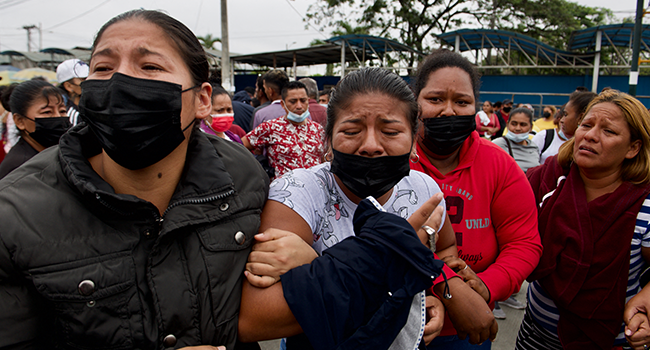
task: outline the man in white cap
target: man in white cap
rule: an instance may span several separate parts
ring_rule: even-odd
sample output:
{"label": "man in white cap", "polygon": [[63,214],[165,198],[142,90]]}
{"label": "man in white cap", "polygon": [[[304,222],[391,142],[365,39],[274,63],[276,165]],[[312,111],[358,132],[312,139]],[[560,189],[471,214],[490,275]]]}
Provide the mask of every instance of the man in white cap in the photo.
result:
{"label": "man in white cap", "polygon": [[56,72],[59,85],[67,93],[66,100],[67,114],[72,125],[76,125],[79,121],[78,119],[79,113],[77,110],[77,106],[80,100],[81,90],[80,84],[86,79],[89,73],[89,66],[84,62],[78,59],[69,59],[58,65]]}

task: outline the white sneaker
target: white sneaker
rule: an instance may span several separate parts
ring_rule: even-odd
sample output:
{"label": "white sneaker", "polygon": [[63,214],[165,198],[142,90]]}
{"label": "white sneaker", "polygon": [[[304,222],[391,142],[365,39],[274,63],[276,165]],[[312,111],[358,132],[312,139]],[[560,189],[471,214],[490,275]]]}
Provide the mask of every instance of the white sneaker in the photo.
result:
{"label": "white sneaker", "polygon": [[504,301],[500,301],[500,305],[504,305],[514,309],[521,310],[522,310],[526,308],[525,304],[518,301],[515,297],[511,296],[509,298]]}
{"label": "white sneaker", "polygon": [[498,303],[495,303],[495,307],[492,311],[495,318],[498,319],[506,319],[506,315],[504,311],[499,307]]}

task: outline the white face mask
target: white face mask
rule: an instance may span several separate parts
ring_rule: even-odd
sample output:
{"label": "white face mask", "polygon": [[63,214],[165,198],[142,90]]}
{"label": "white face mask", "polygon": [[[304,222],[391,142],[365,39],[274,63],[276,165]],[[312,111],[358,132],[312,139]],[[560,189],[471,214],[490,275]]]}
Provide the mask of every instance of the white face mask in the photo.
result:
{"label": "white face mask", "polygon": [[319,104],[322,106],[326,108],[328,107],[328,104]]}
{"label": "white face mask", "polygon": [[517,134],[513,132],[509,132],[503,137],[505,137],[512,141],[516,143],[519,143],[523,141],[528,139],[530,134],[529,132],[525,133],[521,133]]}
{"label": "white face mask", "polygon": [[563,132],[560,127],[560,131],[559,129],[558,134],[563,140],[567,140],[571,137],[567,137],[564,132]]}
{"label": "white face mask", "polygon": [[298,123],[299,123],[303,122],[306,118],[310,116],[309,110],[308,110],[303,113],[299,115],[290,111],[288,111],[287,118],[288,119],[293,122]]}

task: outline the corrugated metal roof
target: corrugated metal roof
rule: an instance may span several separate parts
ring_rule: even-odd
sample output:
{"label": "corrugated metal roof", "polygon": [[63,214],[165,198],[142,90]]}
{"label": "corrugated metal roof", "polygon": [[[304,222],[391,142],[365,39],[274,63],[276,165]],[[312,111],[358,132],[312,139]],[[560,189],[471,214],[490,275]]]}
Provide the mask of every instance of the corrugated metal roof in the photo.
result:
{"label": "corrugated metal roof", "polygon": [[[595,50],[596,43],[597,31],[602,31],[608,38],[602,37],[601,46],[632,47],[634,27],[634,23],[624,23],[622,24],[617,24],[597,26],[573,32],[570,38],[568,46],[569,50],[576,50],[586,48],[589,50]],[[650,46],[650,25],[643,25],[641,39],[648,46]],[[644,50],[644,45],[641,45],[641,50]]]}
{"label": "corrugated metal roof", "polygon": [[[295,55],[297,65],[300,66],[333,63],[341,63],[341,46],[333,44],[326,44],[305,48],[261,53],[245,55],[235,55],[231,56],[231,60],[237,62],[270,67],[292,67]],[[345,52],[346,61],[354,61],[356,60],[351,48],[347,47]]]}
{"label": "corrugated metal roof", "polygon": [[298,66],[334,63],[341,63],[341,45],[345,42],[345,58],[346,62],[355,62],[364,58],[367,60],[378,59],[378,55],[383,55],[390,52],[413,52],[423,56],[426,55],[394,40],[385,38],[368,35],[353,35],[337,36],[326,40],[326,44],[304,48],[262,53],[243,55],[232,55],[231,60],[242,63],[271,67],[293,67],[294,55]]}

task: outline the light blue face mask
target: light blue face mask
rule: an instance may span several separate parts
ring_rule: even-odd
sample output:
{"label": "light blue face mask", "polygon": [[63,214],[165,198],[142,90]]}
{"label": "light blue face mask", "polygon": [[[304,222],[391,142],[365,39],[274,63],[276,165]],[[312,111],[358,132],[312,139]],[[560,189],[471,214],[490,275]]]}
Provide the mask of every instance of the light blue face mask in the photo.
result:
{"label": "light blue face mask", "polygon": [[567,140],[571,137],[567,137],[564,132],[563,132],[560,127],[560,131],[559,129],[558,134],[563,140]]}
{"label": "light blue face mask", "polygon": [[509,132],[503,137],[505,137],[512,141],[516,143],[519,143],[523,141],[528,139],[530,134],[529,132],[525,133],[520,133],[518,134],[513,132]]}
{"label": "light blue face mask", "polygon": [[309,109],[302,114],[300,115],[294,113],[290,111],[288,111],[287,118],[289,120],[296,123],[301,123],[307,118],[310,116]]}

